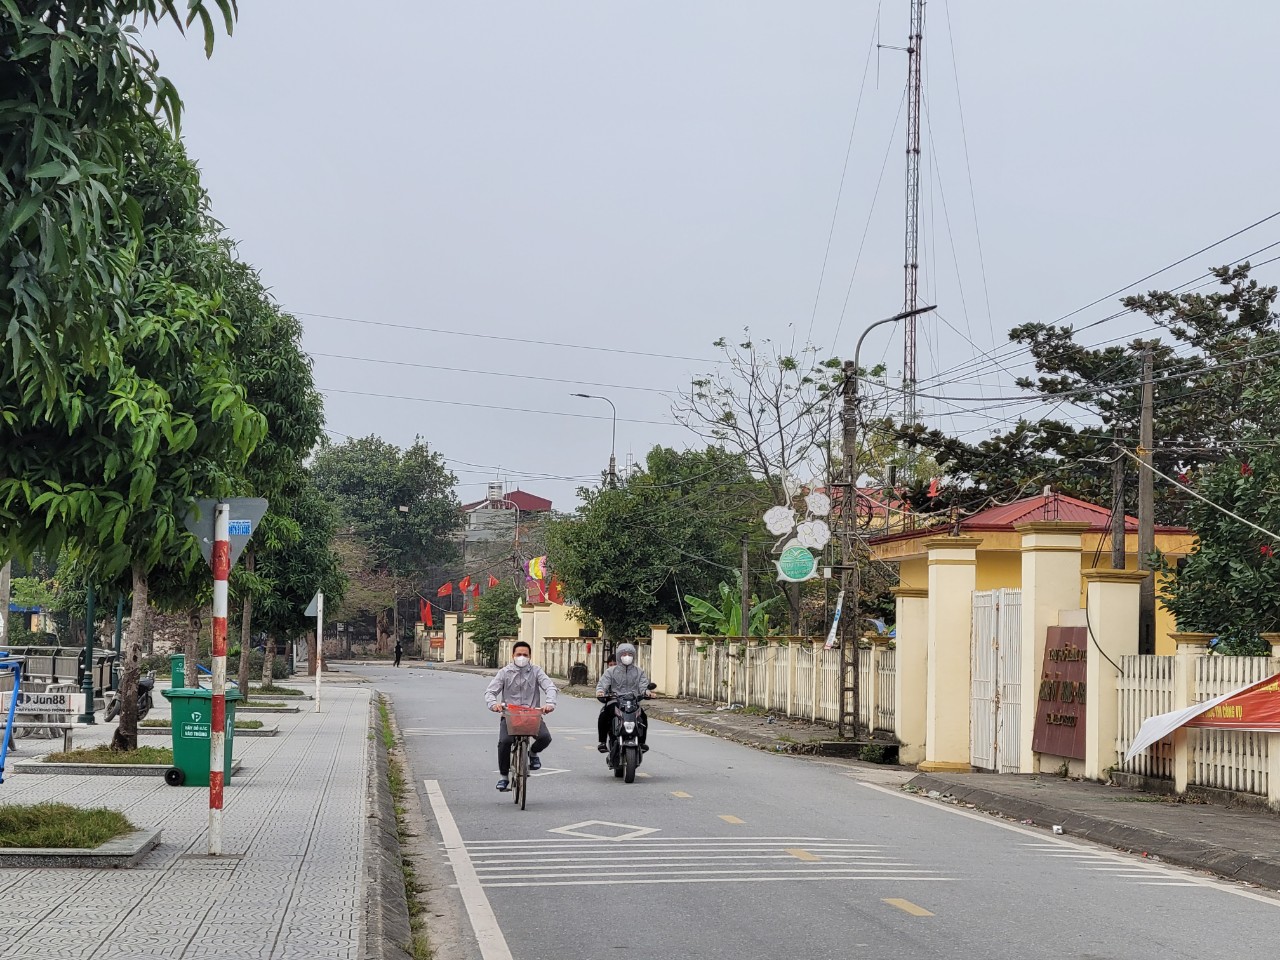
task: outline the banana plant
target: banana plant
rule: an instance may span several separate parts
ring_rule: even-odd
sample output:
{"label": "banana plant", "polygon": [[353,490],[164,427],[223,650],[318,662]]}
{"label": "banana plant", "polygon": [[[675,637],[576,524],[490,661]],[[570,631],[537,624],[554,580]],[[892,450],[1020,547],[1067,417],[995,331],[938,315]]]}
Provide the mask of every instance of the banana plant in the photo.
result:
{"label": "banana plant", "polygon": [[692,617],[707,634],[715,636],[737,637],[746,635],[760,637],[767,636],[769,632],[769,609],[782,598],[775,596],[763,601],[752,596],[749,628],[745,635],[742,629],[741,587],[733,587],[722,581],[719,585],[719,606],[709,601],[693,596],[684,597]]}

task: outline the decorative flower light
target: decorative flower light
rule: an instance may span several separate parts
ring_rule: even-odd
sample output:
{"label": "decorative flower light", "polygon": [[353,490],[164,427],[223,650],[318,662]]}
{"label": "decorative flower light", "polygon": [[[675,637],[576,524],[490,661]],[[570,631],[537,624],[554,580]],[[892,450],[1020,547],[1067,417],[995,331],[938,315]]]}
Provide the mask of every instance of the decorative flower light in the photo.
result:
{"label": "decorative flower light", "polygon": [[809,493],[806,499],[806,505],[810,514],[817,517],[824,517],[830,514],[831,506],[831,502],[828,495],[819,492]]}
{"label": "decorative flower light", "polygon": [[831,538],[830,528],[825,521],[818,519],[802,521],[796,528],[796,541],[803,546],[815,550],[820,550],[825,547]]}
{"label": "decorative flower light", "polygon": [[785,506],[776,506],[769,509],[764,515],[765,524],[770,533],[781,536],[793,530],[795,523],[795,510]]}

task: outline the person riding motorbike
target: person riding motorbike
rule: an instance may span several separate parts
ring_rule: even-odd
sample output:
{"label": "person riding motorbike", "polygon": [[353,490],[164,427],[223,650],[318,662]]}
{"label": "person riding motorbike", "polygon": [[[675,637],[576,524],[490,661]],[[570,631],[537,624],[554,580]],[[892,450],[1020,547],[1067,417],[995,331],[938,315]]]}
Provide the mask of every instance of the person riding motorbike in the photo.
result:
{"label": "person riding motorbike", "polygon": [[[636,663],[637,651],[632,643],[621,643],[616,650],[617,664],[609,667],[602,673],[597,685],[596,696],[603,704],[598,719],[598,750],[602,753],[608,753],[607,740],[613,717],[612,701],[622,696],[632,695],[641,700],[648,697],[649,677]],[[647,716],[642,708],[640,716],[642,721],[639,733],[642,752],[647,752]]]}

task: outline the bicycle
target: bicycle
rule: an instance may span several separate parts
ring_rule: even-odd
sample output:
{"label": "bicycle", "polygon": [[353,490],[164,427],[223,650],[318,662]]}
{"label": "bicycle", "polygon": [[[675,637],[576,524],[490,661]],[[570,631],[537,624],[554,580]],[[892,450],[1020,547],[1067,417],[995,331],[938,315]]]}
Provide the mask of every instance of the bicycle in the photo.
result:
{"label": "bicycle", "polygon": [[535,707],[528,707],[512,704],[503,704],[502,711],[508,735],[512,736],[510,769],[509,774],[514,795],[514,801],[523,811],[526,807],[529,770],[530,743],[539,733],[542,720],[542,709]]}

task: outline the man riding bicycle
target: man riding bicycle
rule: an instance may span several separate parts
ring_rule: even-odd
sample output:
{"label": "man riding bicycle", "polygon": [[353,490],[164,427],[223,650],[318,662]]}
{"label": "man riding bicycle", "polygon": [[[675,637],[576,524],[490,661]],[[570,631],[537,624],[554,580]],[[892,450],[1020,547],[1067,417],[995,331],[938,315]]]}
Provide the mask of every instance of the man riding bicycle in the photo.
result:
{"label": "man riding bicycle", "polygon": [[[517,640],[512,649],[512,661],[498,670],[485,691],[486,704],[491,711],[501,713],[506,703],[537,709],[541,695],[545,695],[546,703],[540,708],[545,715],[555,710],[558,689],[542,668],[531,664],[531,646],[526,642]],[[500,722],[498,746],[498,761],[500,778],[496,785],[498,791],[507,791],[510,787],[510,751],[513,737],[508,733],[505,716]],[[552,739],[544,721],[539,723],[539,732],[532,745],[529,758],[529,770],[538,770],[541,766],[540,754],[550,743]]]}

